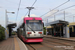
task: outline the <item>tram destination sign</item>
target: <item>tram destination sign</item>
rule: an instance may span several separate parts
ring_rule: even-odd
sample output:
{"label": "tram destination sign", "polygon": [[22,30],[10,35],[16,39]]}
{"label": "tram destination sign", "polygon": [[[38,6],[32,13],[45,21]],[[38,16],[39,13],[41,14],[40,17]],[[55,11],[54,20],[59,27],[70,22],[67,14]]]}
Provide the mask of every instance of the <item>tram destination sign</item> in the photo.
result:
{"label": "tram destination sign", "polygon": [[29,20],[29,22],[40,22],[37,20]]}
{"label": "tram destination sign", "polygon": [[33,23],[31,22],[41,23],[43,21],[39,20],[27,20],[26,23]]}

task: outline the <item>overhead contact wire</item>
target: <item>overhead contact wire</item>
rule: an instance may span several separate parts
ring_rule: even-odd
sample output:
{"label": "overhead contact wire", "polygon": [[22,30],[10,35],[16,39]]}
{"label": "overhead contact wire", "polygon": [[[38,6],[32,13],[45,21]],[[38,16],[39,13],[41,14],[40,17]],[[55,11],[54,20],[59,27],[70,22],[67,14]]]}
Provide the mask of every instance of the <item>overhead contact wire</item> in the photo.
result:
{"label": "overhead contact wire", "polygon": [[51,10],[40,16],[41,17],[50,12],[63,5],[70,1],[70,0],[67,1],[58,6]]}
{"label": "overhead contact wire", "polygon": [[20,0],[18,8],[16,18],[16,22],[17,20],[17,19],[19,11],[20,6],[21,2],[21,0]]}

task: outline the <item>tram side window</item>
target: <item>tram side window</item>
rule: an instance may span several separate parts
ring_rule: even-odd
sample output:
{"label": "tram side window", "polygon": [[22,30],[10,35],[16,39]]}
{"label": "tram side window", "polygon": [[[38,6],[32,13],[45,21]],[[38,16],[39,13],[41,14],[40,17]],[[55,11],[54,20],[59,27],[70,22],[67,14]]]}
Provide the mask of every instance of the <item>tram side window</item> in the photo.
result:
{"label": "tram side window", "polygon": [[23,29],[21,27],[20,32],[22,36],[23,33]]}
{"label": "tram side window", "polygon": [[25,36],[25,25],[23,28],[23,36]]}

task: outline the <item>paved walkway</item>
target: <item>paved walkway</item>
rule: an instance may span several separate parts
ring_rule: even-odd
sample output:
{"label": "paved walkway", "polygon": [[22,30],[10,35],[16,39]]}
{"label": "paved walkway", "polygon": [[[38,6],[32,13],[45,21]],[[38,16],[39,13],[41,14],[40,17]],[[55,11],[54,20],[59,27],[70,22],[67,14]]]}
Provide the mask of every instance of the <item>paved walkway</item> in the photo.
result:
{"label": "paved walkway", "polygon": [[56,37],[49,35],[44,35],[44,37],[56,38],[57,39],[64,40],[71,41],[75,41],[75,37],[66,38],[62,37]]}
{"label": "paved walkway", "polygon": [[8,38],[8,39],[1,42],[0,43],[0,50],[15,50],[14,43],[14,38]]}
{"label": "paved walkway", "polygon": [[12,36],[14,37],[9,38],[6,40],[1,41],[0,44],[0,50],[28,50],[28,49],[25,45],[17,36]]}

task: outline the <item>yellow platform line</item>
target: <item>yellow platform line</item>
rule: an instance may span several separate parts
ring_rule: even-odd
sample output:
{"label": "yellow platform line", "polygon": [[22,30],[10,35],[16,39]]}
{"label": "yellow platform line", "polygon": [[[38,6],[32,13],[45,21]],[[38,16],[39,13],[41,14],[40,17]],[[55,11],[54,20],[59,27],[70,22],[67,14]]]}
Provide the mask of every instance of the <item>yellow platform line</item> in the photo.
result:
{"label": "yellow platform line", "polygon": [[14,37],[15,49],[16,50],[20,50],[20,49],[17,39]]}

